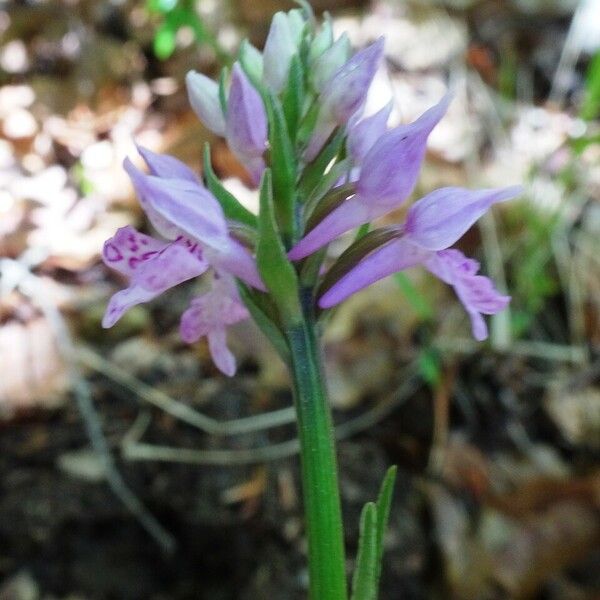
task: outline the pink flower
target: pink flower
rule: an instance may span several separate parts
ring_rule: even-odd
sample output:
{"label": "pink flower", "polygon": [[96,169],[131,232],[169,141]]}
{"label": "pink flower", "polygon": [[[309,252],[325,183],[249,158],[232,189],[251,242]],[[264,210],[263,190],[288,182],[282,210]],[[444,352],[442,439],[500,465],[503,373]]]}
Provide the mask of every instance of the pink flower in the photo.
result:
{"label": "pink flower", "polygon": [[211,290],[203,295],[194,298],[191,302],[190,307],[182,314],[180,330],[182,339],[189,343],[194,343],[202,337],[207,337],[210,352],[216,366],[226,375],[231,376],[236,372],[236,363],[235,358],[226,344],[226,327],[249,318],[249,313],[242,303],[238,296],[234,280],[230,277],[222,276],[214,279]]}
{"label": "pink flower", "polygon": [[481,340],[487,338],[487,328],[480,314],[494,314],[504,309],[511,298],[497,292],[488,278],[478,275],[479,263],[467,258],[460,251],[447,248],[456,242],[493,204],[513,198],[521,193],[520,185],[507,188],[475,191],[453,187],[436,190],[414,204],[409,211],[405,223],[397,228],[397,235],[369,253],[331,285],[321,296],[318,303],[321,308],[332,307],[363,288],[389,275],[421,264],[443,281],[453,286],[471,319],[474,338]]}
{"label": "pink flower", "polygon": [[238,297],[234,277],[238,277],[248,284],[261,290],[265,289],[253,258],[246,248],[230,236],[224,214],[219,203],[186,165],[172,157],[158,155],[140,147],[140,152],[149,166],[151,175],[144,175],[127,159],[124,165],[132,180],[146,214],[157,230],[167,240],[160,240],[141,233],[129,226],[120,229],[104,244],[103,261],[129,279],[128,287],[114,294],[109,303],[103,321],[103,327],[112,327],[128,309],[138,304],[147,302],[176,285],[199,276],[212,267],[216,281],[212,291],[194,300],[182,318],[182,334],[185,340],[196,340],[207,334],[211,351],[217,365],[224,373],[231,375],[235,370],[235,361],[225,346],[225,327],[248,316]]}
{"label": "pink flower", "polygon": [[[299,260],[311,254],[348,231],[382,216],[399,207],[413,191],[425,155],[428,136],[444,114],[451,99],[451,95],[446,95],[439,103],[427,111],[411,124],[399,126],[386,132],[374,143],[366,139],[369,148],[360,164],[360,174],[356,186],[356,193],[331,212],[301,239],[288,254],[292,260]],[[381,124],[383,113],[371,117],[374,121],[367,122],[366,129],[375,124],[377,129]],[[359,147],[358,142],[351,138],[351,147],[358,156],[365,149]]]}

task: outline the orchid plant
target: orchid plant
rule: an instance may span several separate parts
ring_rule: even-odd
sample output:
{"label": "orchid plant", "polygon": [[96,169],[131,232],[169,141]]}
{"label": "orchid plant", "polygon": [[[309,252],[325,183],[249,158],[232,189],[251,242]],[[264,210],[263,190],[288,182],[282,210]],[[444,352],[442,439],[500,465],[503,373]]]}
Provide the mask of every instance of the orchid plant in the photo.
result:
{"label": "orchid plant", "polygon": [[[312,600],[344,600],[348,598],[343,533],[333,428],[322,365],[320,335],[324,318],[344,299],[390,274],[420,265],[454,289],[470,318],[474,337],[481,341],[488,336],[483,316],[503,311],[511,298],[498,292],[489,278],[478,274],[479,263],[451,247],[492,205],[520,194],[520,187],[479,190],[447,187],[434,191],[411,205],[404,223],[369,230],[371,222],[398,208],[414,191],[429,135],[446,111],[452,96],[447,95],[414,122],[388,128],[391,104],[370,116],[363,116],[366,97],[385,50],[383,37],[353,55],[346,34],[335,40],[329,20],[318,26],[308,5],[274,15],[263,53],[244,41],[234,66],[217,82],[191,71],[186,80],[191,106],[207,128],[224,138],[259,190],[260,210],[255,215],[221,184],[211,166],[209,146],[205,147],[203,179],[175,158],[138,149],[150,172],[144,173],[128,160],[124,163],[147,217],[160,237],[150,237],[130,227],[121,228],[104,246],[104,262],[127,277],[130,285],[111,298],[102,325],[110,328],[130,307],[150,300],[182,282],[204,275],[210,279],[210,291],[193,298],[181,318],[181,337],[192,344],[205,336],[215,365],[229,377],[236,372],[236,360],[227,345],[227,326],[252,317],[289,368],[294,394],[300,445]],[[367,504],[362,512],[360,545],[352,585],[352,600],[375,600],[394,477],[393,469],[387,473],[377,502]],[[335,260],[328,259],[328,244],[358,229],[345,251]]]}

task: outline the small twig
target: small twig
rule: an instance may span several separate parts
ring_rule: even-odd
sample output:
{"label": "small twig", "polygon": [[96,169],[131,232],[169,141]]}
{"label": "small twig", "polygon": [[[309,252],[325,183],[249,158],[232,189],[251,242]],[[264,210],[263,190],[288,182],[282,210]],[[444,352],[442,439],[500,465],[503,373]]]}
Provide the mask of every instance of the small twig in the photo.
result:
{"label": "small twig", "polygon": [[100,420],[93,404],[91,389],[76,365],[76,354],[68,328],[60,312],[54,304],[46,300],[48,296],[41,279],[31,272],[28,265],[9,259],[3,259],[0,264],[3,273],[10,272],[14,287],[17,287],[37,305],[47,319],[54,332],[59,350],[66,362],[72,383],[74,396],[92,447],[102,463],[107,482],[112,491],[138,520],[142,526],[155,540],[165,552],[172,553],[176,547],[176,542],[172,535],[167,531],[162,526],[129,488],[118,471],[102,430]]}
{"label": "small twig", "polygon": [[[239,450],[209,450],[182,448],[133,442],[122,444],[124,458],[131,460],[145,460],[193,464],[226,466],[243,465],[277,460],[295,455],[299,452],[299,443],[297,439],[293,439],[284,442],[251,449]],[[382,420],[407,399],[418,388],[420,380],[416,374],[416,364],[411,363],[404,372],[406,376],[402,384],[382,401],[360,415],[341,424],[336,427],[336,439],[346,439],[372,426]]]}
{"label": "small twig", "polygon": [[77,358],[84,365],[102,374],[132,392],[138,397],[180,420],[209,434],[221,436],[229,436],[250,433],[292,423],[295,419],[294,407],[290,407],[257,415],[223,422],[212,418],[197,411],[186,404],[172,398],[160,390],[152,387],[133,376],[112,362],[105,359],[92,349],[86,346],[79,345],[77,351]]}
{"label": "small twig", "polygon": [[[587,350],[583,347],[568,345],[562,345],[539,341],[523,341],[517,340],[512,342],[510,348],[502,349],[494,349],[499,353],[509,353],[516,356],[538,358],[550,361],[563,362],[578,364],[587,363]],[[441,337],[436,342],[437,346],[445,352],[453,354],[469,354],[475,352],[480,345],[471,339],[461,338],[447,338]]]}

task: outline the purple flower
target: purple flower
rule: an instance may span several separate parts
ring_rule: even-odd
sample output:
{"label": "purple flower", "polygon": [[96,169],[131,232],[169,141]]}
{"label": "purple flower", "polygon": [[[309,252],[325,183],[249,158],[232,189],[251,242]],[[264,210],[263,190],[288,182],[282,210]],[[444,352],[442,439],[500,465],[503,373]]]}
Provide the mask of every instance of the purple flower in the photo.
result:
{"label": "purple flower", "polygon": [[361,163],[361,176],[357,184],[357,194],[376,208],[379,217],[400,205],[413,192],[426,151],[428,136],[444,115],[453,96],[446,94],[439,103],[428,110],[412,123],[399,126],[385,133],[372,147]]}
{"label": "purple flower", "polygon": [[236,372],[236,363],[235,358],[227,346],[226,341],[226,327],[246,319],[250,316],[247,310],[239,299],[235,283],[231,277],[221,276],[214,278],[211,290],[203,295],[193,298],[189,307],[182,315],[180,329],[182,339],[189,343],[193,343],[206,336],[211,355],[216,366],[226,375],[231,376]]}
{"label": "purple flower", "polygon": [[[131,178],[142,205],[150,220],[165,240],[159,240],[138,232],[130,226],[122,228],[104,244],[103,258],[105,263],[130,279],[128,287],[116,293],[110,300],[103,322],[103,327],[111,327],[130,307],[151,300],[163,292],[185,281],[199,276],[211,267],[219,284],[214,291],[194,300],[190,309],[185,313],[181,328],[185,339],[198,338],[207,334],[215,362],[224,373],[231,374],[235,369],[235,363],[225,345],[225,326],[247,316],[237,296],[234,277],[238,277],[250,285],[265,290],[252,256],[239,242],[230,236],[224,214],[218,201],[202,185],[190,169],[172,157],[158,155],[140,147],[140,152],[149,166],[152,175],[144,175],[127,159],[124,165]],[[202,315],[213,321],[209,329],[199,323]]]}
{"label": "purple flower", "polygon": [[493,204],[511,199],[522,193],[522,186],[513,186],[508,188],[493,189],[471,190],[455,187],[447,187],[436,190],[413,204],[408,212],[404,228],[405,235],[413,242],[429,250],[439,250],[447,248],[458,240]]}
{"label": "purple flower", "polygon": [[129,278],[129,286],[113,295],[109,303],[102,322],[103,327],[108,328],[113,326],[128,309],[138,304],[150,301],[165,291],[185,281],[198,276],[205,272],[209,266],[203,255],[198,243],[182,236],[170,242],[164,242],[138,232],[132,227],[128,226],[119,229],[115,235],[104,243],[103,258],[105,264]]}
{"label": "purple flower", "polygon": [[254,183],[258,184],[265,168],[263,156],[267,146],[268,129],[266,112],[260,95],[250,82],[237,62],[233,67],[231,87],[229,94],[226,123],[226,135],[229,147],[236,156],[249,172]]}
{"label": "purple flower", "polygon": [[221,136],[225,136],[225,116],[222,109],[219,97],[219,85],[214,81],[202,74],[194,71],[189,71],[186,76],[186,82],[189,100],[192,108],[198,117],[207,128],[217,135]]}
{"label": "purple flower", "polygon": [[264,289],[253,258],[243,246],[229,235],[228,227],[220,204],[210,192],[198,183],[185,179],[169,178],[146,175],[126,159],[124,166],[131,178],[143,208],[152,223],[161,235],[171,240],[181,236],[187,237],[198,243],[202,249],[205,257],[215,268],[226,271],[259,289]]}
{"label": "purple flower", "polygon": [[289,257],[295,261],[305,257],[319,249],[349,230],[382,216],[398,207],[413,191],[426,150],[427,139],[432,130],[444,114],[451,99],[451,95],[446,95],[438,104],[427,111],[411,124],[399,126],[383,134],[375,144],[368,150],[360,166],[360,176],[356,185],[356,194],[344,202],[329,214],[301,239],[289,253]]}
{"label": "purple flower", "polygon": [[319,101],[321,105],[313,136],[309,143],[304,156],[307,161],[311,161],[317,156],[323,145],[337,126],[345,125],[353,115],[363,108],[368,91],[376,72],[383,53],[384,45],[384,40],[382,36],[375,42],[357,53],[334,73],[322,90]]}
{"label": "purple flower", "polygon": [[394,238],[371,252],[335,282],[319,299],[319,306],[323,308],[334,306],[359,290],[391,274],[421,264],[446,283],[452,285],[472,320],[473,335],[479,340],[487,338],[487,329],[480,314],[494,314],[504,309],[511,299],[497,292],[488,278],[478,275],[479,264],[474,260],[465,258],[461,251],[447,248],[459,239],[478,218],[495,203],[504,201],[516,196],[522,191],[520,185],[502,189],[473,191],[460,188],[445,188],[437,190],[415,203],[409,211],[405,224],[398,228],[398,237]]}
{"label": "purple flower", "polygon": [[425,264],[426,268],[443,281],[453,287],[459,299],[470,317],[473,335],[480,342],[488,337],[488,330],[482,314],[492,315],[504,310],[510,301],[510,296],[502,295],[495,289],[492,281],[488,278],[477,274],[480,264],[475,260],[467,258],[457,249],[448,249],[435,253]]}
{"label": "purple flower", "polygon": [[393,107],[391,100],[376,113],[359,121],[349,129],[347,140],[347,147],[354,165],[360,166],[368,153],[371,149],[384,134],[387,130],[387,123]]}

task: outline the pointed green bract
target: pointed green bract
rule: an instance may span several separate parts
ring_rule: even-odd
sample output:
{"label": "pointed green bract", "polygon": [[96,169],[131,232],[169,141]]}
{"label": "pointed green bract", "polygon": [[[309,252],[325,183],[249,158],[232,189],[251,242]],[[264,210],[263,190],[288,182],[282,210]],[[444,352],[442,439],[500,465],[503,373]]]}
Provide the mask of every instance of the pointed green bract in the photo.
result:
{"label": "pointed green bract", "polygon": [[370,502],[365,505],[361,514],[358,552],[356,566],[353,578],[351,600],[376,600],[377,594],[377,587],[378,570],[377,566],[378,550],[378,513],[376,505]]}
{"label": "pointed green bract", "polygon": [[376,503],[370,502],[365,505],[361,514],[359,544],[358,549],[357,562],[353,578],[353,591],[351,600],[376,600],[378,596],[378,588],[383,556],[383,540],[389,517],[394,486],[397,470],[397,466],[393,466],[388,469],[381,486]]}
{"label": "pointed green bract", "polygon": [[301,115],[304,99],[304,76],[302,64],[297,54],[292,57],[289,74],[287,87],[284,94],[283,101],[283,107],[291,143],[294,144]]}
{"label": "pointed green bract", "polygon": [[299,183],[300,198],[305,198],[311,194],[320,181],[327,168],[330,163],[340,152],[343,146],[345,136],[345,132],[342,128],[335,132],[316,158],[304,168]]}
{"label": "pointed green bract", "polygon": [[269,93],[264,93],[263,97],[266,106],[269,126],[270,159],[271,163],[273,194],[276,199],[276,205],[278,221],[287,242],[291,244],[295,239],[297,231],[295,220],[294,208],[296,191],[296,160],[293,146],[289,134],[287,124],[281,104],[275,96]]}
{"label": "pointed green bract", "polygon": [[377,510],[377,541],[376,580],[375,582],[377,587],[381,572],[383,552],[383,540],[385,532],[387,528],[393,495],[394,486],[398,468],[394,465],[389,468],[382,483],[376,504]]}
{"label": "pointed green bract", "polygon": [[206,143],[204,149],[204,177],[208,188],[217,199],[221,205],[225,214],[226,218],[239,222],[254,228],[257,226],[257,217],[242,205],[233,194],[230,193],[222,184],[214,172],[212,168],[210,153],[210,145]]}
{"label": "pointed green bract", "polygon": [[279,355],[287,365],[290,360],[290,353],[288,344],[278,324],[274,322],[271,316],[277,312],[269,298],[264,294],[252,290],[247,286],[238,280],[238,288],[241,298],[252,317],[260,329],[273,345]]}
{"label": "pointed green bract", "polygon": [[257,265],[261,276],[279,310],[283,324],[287,327],[295,325],[301,322],[303,317],[299,299],[297,274],[287,257],[285,248],[280,237],[274,212],[272,182],[270,169],[266,169],[261,182],[260,197],[259,232],[259,238],[256,255]]}

